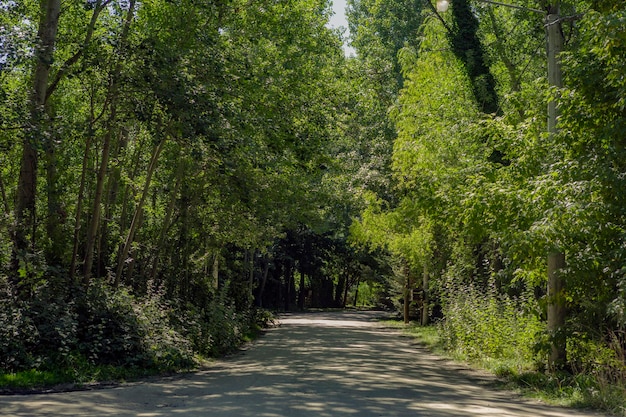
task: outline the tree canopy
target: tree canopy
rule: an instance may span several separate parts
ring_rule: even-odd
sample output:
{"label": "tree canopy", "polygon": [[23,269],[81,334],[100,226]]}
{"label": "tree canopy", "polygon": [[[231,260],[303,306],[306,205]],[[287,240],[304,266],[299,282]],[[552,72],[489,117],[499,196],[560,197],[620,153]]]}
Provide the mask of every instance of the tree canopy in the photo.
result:
{"label": "tree canopy", "polygon": [[[447,346],[471,352],[523,357],[540,367],[578,372],[594,366],[609,375],[624,375],[626,304],[625,122],[626,78],[623,74],[626,40],[623,31],[626,7],[618,2],[591,0],[520,0],[509,8],[474,0],[451,0],[449,12],[438,14],[431,2],[415,0],[349,0],[347,13],[355,56],[345,57],[341,31],[327,27],[332,5],[326,0],[240,1],[87,0],[82,2],[4,0],[0,4],[0,365],[5,372],[83,360],[93,363],[184,364],[196,353],[215,354],[240,341],[261,307],[278,310],[367,304],[402,309],[407,319],[438,320]],[[554,58],[562,85],[548,77],[546,42],[556,35],[564,47]],[[554,325],[551,307],[562,307],[563,321]],[[555,266],[547,260],[556,253],[563,259]],[[592,364],[594,348],[606,353]],[[557,365],[553,350],[564,351]],[[512,335],[502,340],[503,327]]]}

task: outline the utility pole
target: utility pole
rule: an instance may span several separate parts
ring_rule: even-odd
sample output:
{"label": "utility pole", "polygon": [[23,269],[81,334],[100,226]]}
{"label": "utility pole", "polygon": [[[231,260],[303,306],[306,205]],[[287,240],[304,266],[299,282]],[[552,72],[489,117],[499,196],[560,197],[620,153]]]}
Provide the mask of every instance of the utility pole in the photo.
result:
{"label": "utility pole", "polygon": [[[566,362],[566,340],[564,332],[565,328],[566,309],[564,295],[565,282],[561,275],[561,270],[566,267],[565,254],[558,248],[551,248],[547,260],[548,277],[547,294],[547,327],[551,340],[551,350],[548,362],[550,369],[555,370],[564,366]],[[563,88],[561,65],[559,56],[563,49],[563,38],[560,20],[559,1],[555,1],[553,5],[549,6],[548,14],[546,18],[547,46],[548,74],[548,83],[551,88]],[[548,132],[551,137],[558,132],[557,124],[558,108],[555,100],[551,99],[548,104]]]}
{"label": "utility pole", "polygon": [[[565,281],[562,276],[562,271],[566,266],[565,253],[555,244],[548,252],[547,261],[547,273],[548,277],[547,292],[547,329],[550,336],[551,350],[548,360],[549,368],[553,370],[563,368],[566,363],[566,344],[565,329],[566,309],[564,293]],[[563,49],[564,42],[561,23],[560,8],[560,0],[552,0],[551,4],[545,5],[546,1],[541,3],[546,6],[544,10],[530,8],[493,0],[476,0],[480,2],[538,13],[546,15],[545,20],[547,43],[547,57],[548,83],[550,88],[563,88],[562,74],[559,56]],[[548,110],[547,131],[550,137],[554,136],[558,131],[557,124],[558,110],[556,100],[552,99],[548,103]],[[451,2],[447,0],[437,0],[435,8],[430,2],[428,3],[435,12],[446,12]],[[444,26],[445,21],[440,18]]]}

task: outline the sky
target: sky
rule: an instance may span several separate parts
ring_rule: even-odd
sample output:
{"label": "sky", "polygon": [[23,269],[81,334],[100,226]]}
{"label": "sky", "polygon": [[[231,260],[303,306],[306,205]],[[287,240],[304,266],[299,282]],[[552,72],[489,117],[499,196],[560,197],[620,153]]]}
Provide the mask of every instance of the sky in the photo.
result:
{"label": "sky", "polygon": [[[335,28],[342,27],[346,29],[344,35],[345,37],[349,36],[348,25],[345,14],[346,0],[332,0],[334,14],[331,18],[329,22],[329,26]],[[355,55],[354,49],[344,44],[344,51],[346,56]]]}

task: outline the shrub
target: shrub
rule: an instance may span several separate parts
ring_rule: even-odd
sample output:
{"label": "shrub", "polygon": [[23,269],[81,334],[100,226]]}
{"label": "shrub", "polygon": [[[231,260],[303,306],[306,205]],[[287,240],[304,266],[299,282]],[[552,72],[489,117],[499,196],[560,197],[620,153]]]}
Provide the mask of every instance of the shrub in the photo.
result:
{"label": "shrub", "polygon": [[34,355],[34,347],[38,345],[38,332],[29,315],[28,307],[23,304],[14,303],[7,297],[0,300],[0,368],[8,372],[12,372],[37,366],[39,361]]}
{"label": "shrub", "polygon": [[158,294],[142,299],[135,297],[125,287],[114,290],[103,284],[94,283],[80,301],[78,309],[79,333],[78,350],[93,363],[126,366],[175,368],[191,366],[193,356],[191,343],[175,329],[169,319],[172,314],[172,309]]}
{"label": "shrub", "polygon": [[445,289],[442,306],[445,319],[439,324],[442,340],[447,349],[453,350],[465,357],[472,359],[484,357],[513,360],[519,363],[532,363],[534,356],[533,348],[537,334],[543,330],[544,326],[536,313],[538,307],[532,296],[516,298],[498,293],[495,285],[492,281],[483,291],[473,284],[457,284],[449,282]]}
{"label": "shrub", "polygon": [[206,356],[216,356],[231,352],[250,336],[255,329],[266,326],[273,318],[269,314],[254,310],[238,311],[228,297],[227,287],[201,308],[191,305],[177,306],[166,300],[161,293],[153,292],[144,297],[137,297],[124,287],[115,289],[100,281],[95,280],[86,290],[80,287],[60,291],[48,280],[36,289],[28,301],[20,301],[11,296],[8,286],[0,286],[0,370],[11,373],[25,370],[51,371],[63,374],[70,370],[76,380],[92,379],[101,370],[109,375],[115,375],[114,369],[140,369],[164,371],[188,368],[194,365],[194,353]]}
{"label": "shrub", "polygon": [[228,290],[224,289],[208,303],[205,308],[198,308],[189,304],[182,316],[180,323],[185,335],[192,341],[194,350],[203,355],[213,357],[228,353],[240,345],[254,320],[246,314],[237,311],[234,305],[226,296]]}

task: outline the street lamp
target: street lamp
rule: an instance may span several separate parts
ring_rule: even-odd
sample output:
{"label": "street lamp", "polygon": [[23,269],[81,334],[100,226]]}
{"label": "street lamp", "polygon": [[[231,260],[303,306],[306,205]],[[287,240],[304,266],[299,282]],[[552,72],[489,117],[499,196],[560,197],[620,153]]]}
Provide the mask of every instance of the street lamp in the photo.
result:
{"label": "street lamp", "polygon": [[[565,364],[565,340],[561,338],[565,323],[565,307],[562,294],[565,284],[560,271],[566,266],[565,255],[562,251],[555,248],[549,252],[547,259],[548,284],[547,293],[547,328],[554,338],[552,343],[549,364],[553,368]],[[554,0],[553,5],[544,10],[535,9],[491,0],[477,0],[481,2],[544,14],[547,42],[547,75],[549,87],[563,88],[561,68],[558,55],[563,51],[563,37],[561,29],[561,18],[559,14],[559,6],[560,0]],[[550,99],[548,103],[547,131],[549,135],[557,134],[557,119],[558,111],[555,99]],[[436,0],[436,8],[438,12],[444,12],[448,10],[449,0]]]}

